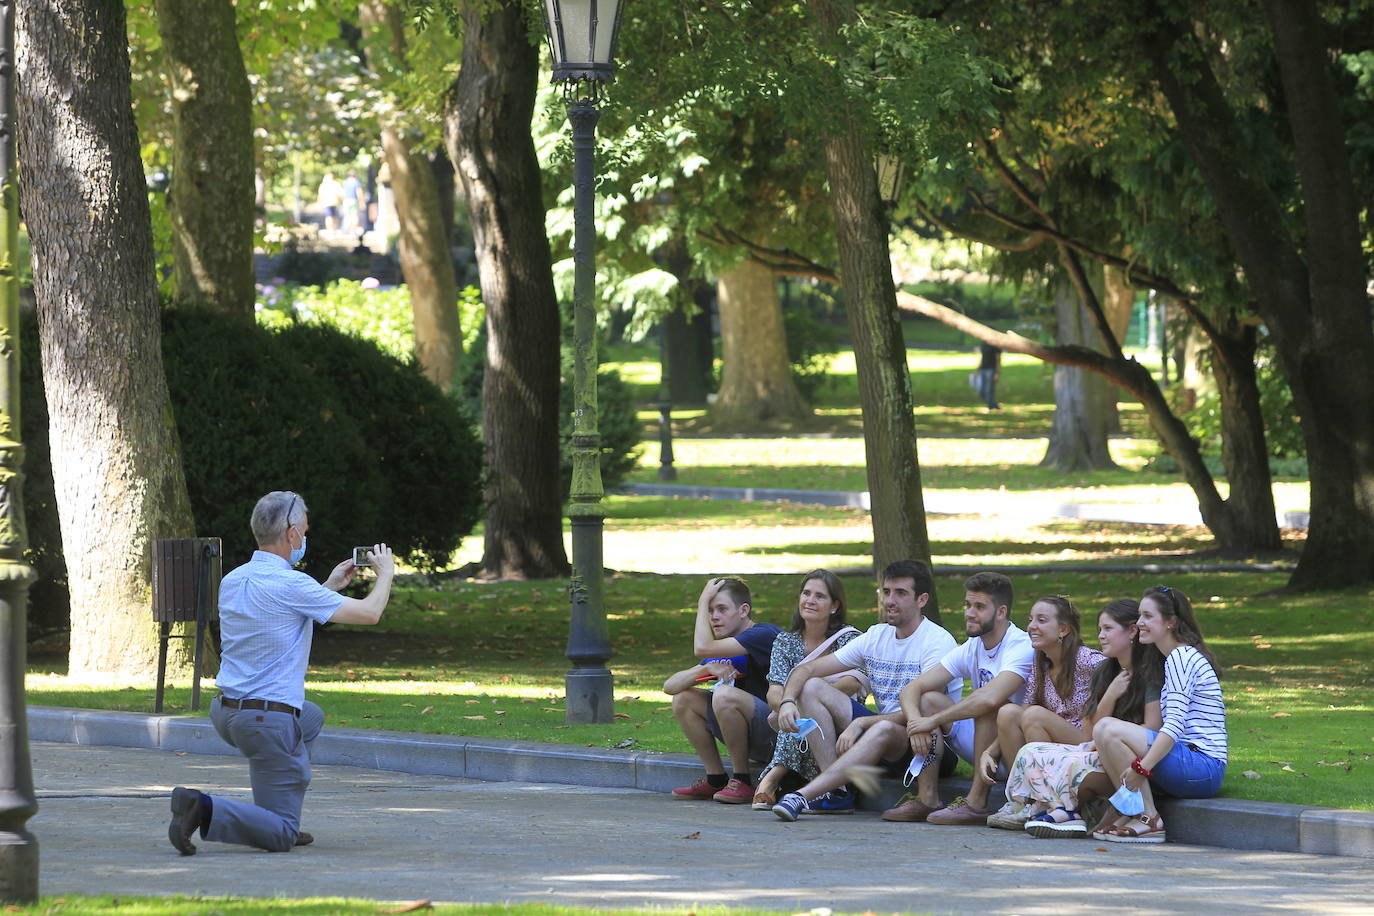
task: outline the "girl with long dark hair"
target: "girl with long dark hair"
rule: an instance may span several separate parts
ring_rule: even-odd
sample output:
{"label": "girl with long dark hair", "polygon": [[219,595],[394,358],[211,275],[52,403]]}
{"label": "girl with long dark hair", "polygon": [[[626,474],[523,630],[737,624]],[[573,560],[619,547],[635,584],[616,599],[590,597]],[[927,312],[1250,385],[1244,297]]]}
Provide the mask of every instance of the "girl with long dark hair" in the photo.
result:
{"label": "girl with long dark hair", "polygon": [[[1113,717],[1098,720],[1093,734],[1107,774],[1127,792],[1121,803],[1129,809],[1143,804],[1143,811],[1122,814],[1115,824],[1093,833],[1095,838],[1118,843],[1163,843],[1167,835],[1153,796],[1154,788],[1180,798],[1208,798],[1218,793],[1224,775],[1228,751],[1224,704],[1215,658],[1207,646],[1186,595],[1170,586],[1149,589],[1141,599],[1138,625],[1140,642],[1155,646],[1165,658],[1161,705],[1162,725],[1156,730]],[[1131,797],[1139,804],[1128,804]]]}

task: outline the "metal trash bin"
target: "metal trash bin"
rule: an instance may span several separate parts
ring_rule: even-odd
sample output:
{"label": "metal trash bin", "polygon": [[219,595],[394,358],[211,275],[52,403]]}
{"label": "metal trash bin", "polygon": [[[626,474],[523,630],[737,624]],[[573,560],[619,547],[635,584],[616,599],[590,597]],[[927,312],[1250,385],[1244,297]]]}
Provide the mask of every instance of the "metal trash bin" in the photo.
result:
{"label": "metal trash bin", "polygon": [[171,639],[188,637],[172,634],[172,623],[195,621],[191,710],[198,711],[205,639],[209,620],[217,614],[217,598],[222,572],[222,543],[220,537],[197,538],[156,539],[154,543],[152,604],[154,620],[159,624],[160,636],[155,712],[162,713],[168,644]]}

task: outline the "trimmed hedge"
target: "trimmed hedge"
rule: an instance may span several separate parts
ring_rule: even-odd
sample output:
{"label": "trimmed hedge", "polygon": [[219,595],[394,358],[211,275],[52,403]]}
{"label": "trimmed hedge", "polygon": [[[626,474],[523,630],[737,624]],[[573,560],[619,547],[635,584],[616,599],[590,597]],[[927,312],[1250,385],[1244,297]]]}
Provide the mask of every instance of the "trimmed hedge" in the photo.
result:
{"label": "trimmed hedge", "polygon": [[[273,489],[299,490],[310,505],[311,527],[305,570],[322,579],[355,545],[386,541],[409,563],[423,569],[443,568],[481,515],[481,445],[462,409],[425,379],[417,367],[388,355],[369,342],[320,325],[301,325],[274,331],[257,326],[251,319],[182,307],[165,312],[163,326],[164,363],[181,441],[183,462],[198,535],[223,537],[226,570],[247,560],[254,547],[248,519],[259,496]],[[47,581],[65,583],[47,452],[46,421],[40,431],[27,422],[26,500],[30,527],[30,561]],[[25,376],[25,420],[44,412],[39,388]]]}

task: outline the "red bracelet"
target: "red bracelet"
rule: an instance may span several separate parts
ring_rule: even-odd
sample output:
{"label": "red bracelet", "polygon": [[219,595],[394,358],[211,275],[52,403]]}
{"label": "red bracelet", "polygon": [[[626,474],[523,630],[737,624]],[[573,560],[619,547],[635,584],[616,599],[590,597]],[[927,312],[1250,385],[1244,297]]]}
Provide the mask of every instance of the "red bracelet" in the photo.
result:
{"label": "red bracelet", "polygon": [[1141,764],[1141,758],[1137,757],[1132,761],[1131,766],[1132,770],[1148,779],[1152,777],[1152,770],[1145,769]]}

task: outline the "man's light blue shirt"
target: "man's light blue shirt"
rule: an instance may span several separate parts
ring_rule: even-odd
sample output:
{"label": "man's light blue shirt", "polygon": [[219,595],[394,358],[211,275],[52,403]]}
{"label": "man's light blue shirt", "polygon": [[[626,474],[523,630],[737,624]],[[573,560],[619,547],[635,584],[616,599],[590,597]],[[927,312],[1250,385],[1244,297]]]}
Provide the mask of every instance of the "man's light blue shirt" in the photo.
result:
{"label": "man's light blue shirt", "polygon": [[343,597],[293,567],[283,557],[256,550],[249,562],[231,571],[222,580],[219,601],[222,640],[221,665],[216,684],[224,695],[237,699],[254,698],[284,703],[299,709],[304,704],[304,679],[308,664],[315,622],[326,623],[343,603]]}

